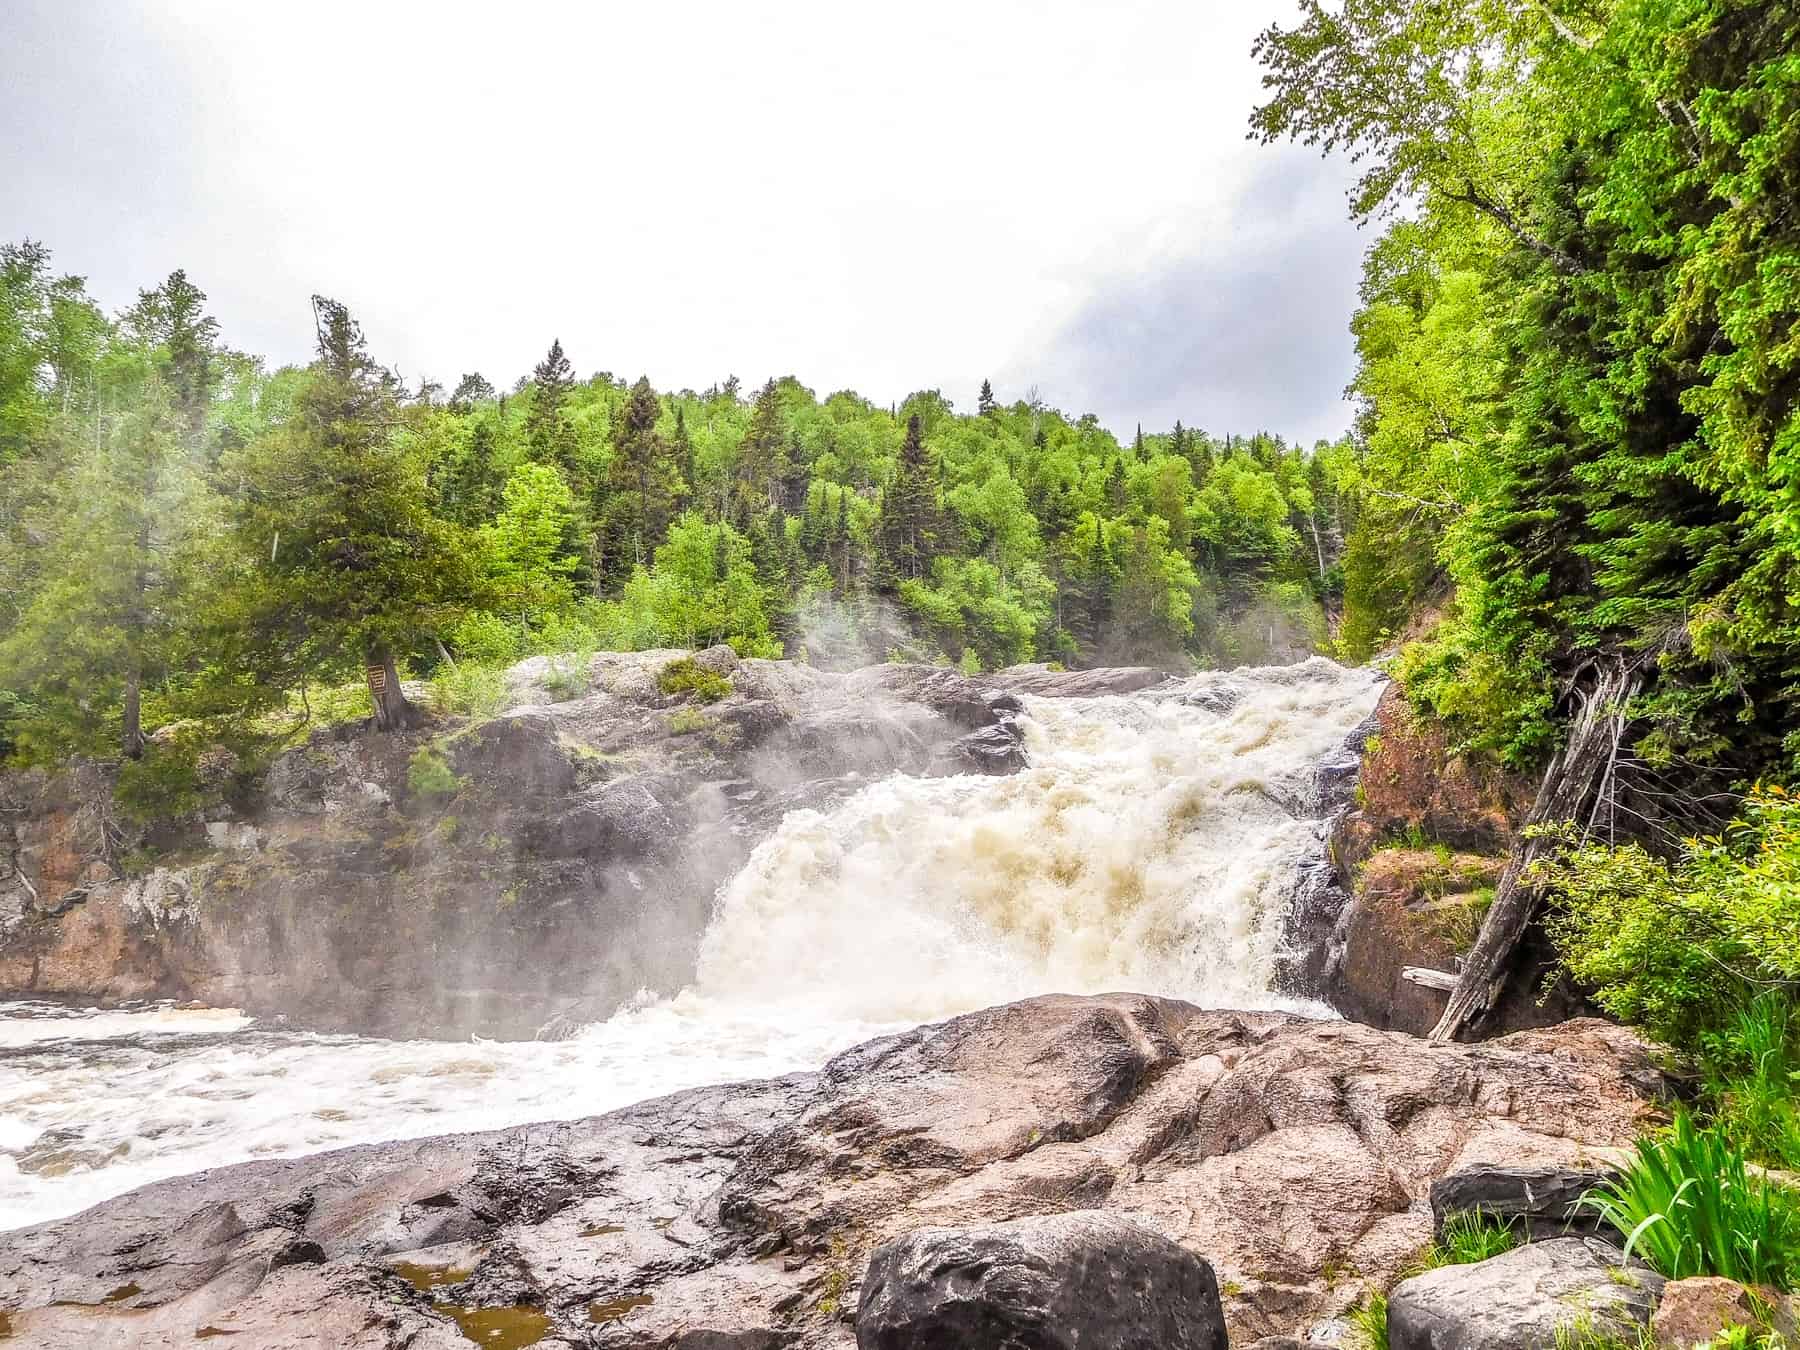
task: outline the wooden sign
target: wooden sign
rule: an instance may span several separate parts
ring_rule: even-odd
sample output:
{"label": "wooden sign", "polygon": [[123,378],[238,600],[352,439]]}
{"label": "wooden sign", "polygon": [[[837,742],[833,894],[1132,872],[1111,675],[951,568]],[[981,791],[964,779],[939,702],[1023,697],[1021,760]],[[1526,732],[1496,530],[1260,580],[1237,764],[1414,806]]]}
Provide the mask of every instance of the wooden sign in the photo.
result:
{"label": "wooden sign", "polygon": [[368,684],[371,690],[378,694],[384,692],[387,686],[385,666],[371,664],[366,667]]}

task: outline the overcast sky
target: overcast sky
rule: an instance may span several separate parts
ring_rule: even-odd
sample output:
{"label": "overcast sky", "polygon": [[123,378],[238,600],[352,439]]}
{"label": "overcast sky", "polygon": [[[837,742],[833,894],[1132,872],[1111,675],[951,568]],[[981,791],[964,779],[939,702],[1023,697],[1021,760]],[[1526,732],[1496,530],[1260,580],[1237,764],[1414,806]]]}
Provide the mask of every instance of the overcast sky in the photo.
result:
{"label": "overcast sky", "polygon": [[1347,328],[1364,237],[1346,220],[1343,167],[1299,149],[1258,147],[1244,138],[1259,79],[1248,50],[1258,28],[1292,13],[1291,0],[825,3],[456,3],[451,0],[0,0],[0,239],[40,238],[110,309],[180,266],[207,292],[229,343],[283,362],[307,357],[313,291],[350,303],[384,363],[449,384],[471,369],[510,385],[558,334],[580,374],[604,370],[671,388],[792,373],[821,393],[849,386],[883,402],[934,386],[967,409],[984,375],[1008,401],[1030,389],[1073,414],[1091,410],[1122,434],[1183,421],[1218,433],[1265,428],[1310,441],[1348,426],[1341,393],[1353,367]]}

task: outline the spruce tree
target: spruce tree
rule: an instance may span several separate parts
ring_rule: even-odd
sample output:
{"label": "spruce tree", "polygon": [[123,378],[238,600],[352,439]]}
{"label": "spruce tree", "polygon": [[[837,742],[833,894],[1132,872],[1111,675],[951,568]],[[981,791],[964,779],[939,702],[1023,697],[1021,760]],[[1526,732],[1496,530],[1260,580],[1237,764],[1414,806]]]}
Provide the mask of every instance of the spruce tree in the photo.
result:
{"label": "spruce tree", "polygon": [[661,411],[660,401],[647,378],[639,378],[620,411],[614,433],[614,452],[609,469],[606,507],[603,514],[605,542],[601,570],[605,580],[620,581],[636,566],[647,562],[661,542],[672,518],[678,481],[672,456],[656,429]]}
{"label": "spruce tree", "polygon": [[291,415],[221,462],[223,474],[248,485],[230,504],[232,541],[245,564],[227,600],[220,661],[226,668],[253,675],[262,689],[279,692],[360,667],[367,681],[377,730],[404,728],[418,720],[400,685],[397,656],[427,641],[450,622],[472,591],[471,549],[454,527],[431,512],[425,453],[394,431],[400,420],[399,381],[369,356],[360,328],[341,303],[314,297],[318,354],[297,394]]}
{"label": "spruce tree", "polygon": [[984,379],[981,385],[978,398],[978,414],[982,416],[994,416],[998,414],[999,406],[995,398],[991,384],[988,380]]}
{"label": "spruce tree", "polygon": [[883,494],[877,533],[877,554],[884,586],[890,589],[905,581],[920,579],[928,574],[941,530],[936,461],[924,442],[921,420],[916,413],[909,418],[895,473]]}
{"label": "spruce tree", "polygon": [[574,471],[574,437],[562,414],[563,406],[574,385],[572,366],[562,349],[559,339],[554,339],[546,356],[534,369],[532,380],[532,400],[526,423],[526,437],[535,458],[542,462],[555,464],[567,471]]}

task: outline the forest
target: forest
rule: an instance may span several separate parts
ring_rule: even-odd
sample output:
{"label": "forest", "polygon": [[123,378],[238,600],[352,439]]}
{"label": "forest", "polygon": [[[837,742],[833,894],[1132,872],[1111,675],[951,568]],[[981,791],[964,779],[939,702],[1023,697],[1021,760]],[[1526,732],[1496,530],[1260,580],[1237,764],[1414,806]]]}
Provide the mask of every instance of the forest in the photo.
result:
{"label": "forest", "polygon": [[[1790,1191],[1753,1180],[1756,1163],[1800,1167],[1800,801],[1793,792],[1800,731],[1800,10],[1760,0],[1430,0],[1408,5],[1349,0],[1266,30],[1256,45],[1268,98],[1253,114],[1253,134],[1348,155],[1360,170],[1350,210],[1375,227],[1354,319],[1359,410],[1337,650],[1359,660],[1402,640],[1393,668],[1415,716],[1446,732],[1457,754],[1540,781],[1537,803],[1438,1032],[1457,1030],[1472,967],[1503,959],[1537,906],[1565,972],[1604,1009],[1683,1054],[1694,1097],[1612,1188],[1609,1217],[1665,1275],[1714,1274],[1790,1287],[1800,1278],[1800,1208]],[[1380,1300],[1364,1305],[1371,1341],[1386,1344]]]}
{"label": "forest", "polygon": [[1302,450],[1268,434],[1217,437],[1181,426],[1121,442],[1091,416],[1070,419],[1032,397],[1003,405],[985,383],[976,409],[961,414],[933,390],[884,408],[845,390],[821,398],[791,377],[669,392],[602,372],[582,380],[559,342],[504,392],[480,374],[410,385],[380,363],[346,305],[313,297],[316,360],[278,370],[225,344],[200,287],[178,271],[111,317],[33,241],[0,251],[0,572],[6,608],[0,663],[4,745],[15,762],[52,762],[76,754],[124,761],[126,790],[160,756],[179,777],[181,744],[278,745],[336,711],[399,726],[429,712],[404,694],[408,680],[429,681],[439,711],[465,712],[498,689],[499,670],[524,655],[729,643],[741,654],[844,664],[907,658],[985,670],[1022,662],[1228,664],[1303,654],[1325,639],[1357,460],[1349,441]]}

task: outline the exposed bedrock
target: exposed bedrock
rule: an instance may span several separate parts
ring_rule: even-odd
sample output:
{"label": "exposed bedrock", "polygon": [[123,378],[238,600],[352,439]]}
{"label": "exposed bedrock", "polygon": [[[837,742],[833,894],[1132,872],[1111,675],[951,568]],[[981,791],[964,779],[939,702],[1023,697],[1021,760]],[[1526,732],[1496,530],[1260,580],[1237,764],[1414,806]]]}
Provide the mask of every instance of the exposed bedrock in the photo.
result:
{"label": "exposed bedrock", "polygon": [[[863,1288],[872,1253],[925,1227],[985,1231],[1021,1220],[1098,1211],[1106,1218],[1064,1221],[1092,1237],[1117,1219],[1208,1264],[1233,1342],[1300,1333],[1347,1308],[1369,1284],[1388,1285],[1432,1238],[1432,1183],[1477,1164],[1540,1169],[1585,1168],[1634,1137],[1662,1084],[1643,1045],[1618,1027],[1583,1021],[1475,1045],[1437,1045],[1352,1024],[1202,1010],[1174,1001],[1119,995],[1036,998],[869,1042],[810,1074],[678,1094],[590,1120],[365,1147],[299,1160],[248,1163],[146,1188],[69,1219],[0,1236],[0,1308],[12,1309],[9,1348],[191,1345],[204,1332],[240,1350],[326,1345],[371,1350],[466,1346],[461,1327],[507,1326],[552,1347],[851,1347],[859,1300],[894,1307]],[[1206,1302],[1166,1252],[1160,1289]],[[1047,1249],[1042,1233],[1019,1249],[1021,1270]]]}
{"label": "exposed bedrock", "polygon": [[[673,990],[689,980],[714,891],[790,808],[827,808],[888,773],[1012,772],[1024,764],[1017,700],[1003,675],[972,680],[952,670],[892,664],[840,675],[786,662],[741,660],[722,646],[696,658],[731,682],[730,694],[710,705],[659,690],[657,673],[681,652],[603,653],[592,659],[586,693],[552,702],[556,673],[542,657],[513,668],[508,712],[459,731],[453,723],[406,735],[324,732],[274,762],[254,799],[139,831],[119,819],[106,777],[93,768],[0,776],[0,996],[32,994],[110,1001],[154,997],[189,999],[323,1028],[401,1035],[518,1037],[604,1015],[639,988]],[[1165,677],[1145,670],[1060,673],[1024,667],[1018,682],[1038,695],[1134,691]],[[434,794],[408,770],[414,754],[434,743],[455,782]]]}

